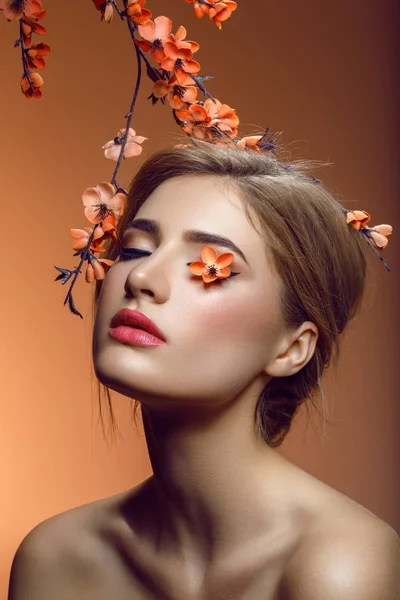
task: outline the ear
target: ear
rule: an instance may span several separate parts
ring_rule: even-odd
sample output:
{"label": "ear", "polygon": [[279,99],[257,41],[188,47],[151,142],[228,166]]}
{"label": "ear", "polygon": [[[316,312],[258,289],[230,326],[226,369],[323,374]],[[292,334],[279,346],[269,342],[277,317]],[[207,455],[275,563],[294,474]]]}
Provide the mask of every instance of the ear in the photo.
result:
{"label": "ear", "polygon": [[318,330],[315,324],[309,321],[305,321],[295,330],[291,329],[284,336],[279,343],[277,353],[264,370],[267,374],[273,377],[283,377],[293,375],[302,369],[310,360],[314,354],[318,336]]}

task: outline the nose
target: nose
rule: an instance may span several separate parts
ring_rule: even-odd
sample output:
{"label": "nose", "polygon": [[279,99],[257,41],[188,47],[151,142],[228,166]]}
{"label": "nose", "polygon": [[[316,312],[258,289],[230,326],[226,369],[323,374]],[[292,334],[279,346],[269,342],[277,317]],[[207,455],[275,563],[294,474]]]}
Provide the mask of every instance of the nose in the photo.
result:
{"label": "nose", "polygon": [[132,298],[138,298],[142,295],[153,298],[156,303],[162,303],[167,301],[170,295],[169,269],[166,268],[165,260],[162,260],[160,255],[156,258],[153,253],[150,257],[146,257],[138,264],[133,264],[132,268],[128,271],[125,282],[124,287],[127,297]]}

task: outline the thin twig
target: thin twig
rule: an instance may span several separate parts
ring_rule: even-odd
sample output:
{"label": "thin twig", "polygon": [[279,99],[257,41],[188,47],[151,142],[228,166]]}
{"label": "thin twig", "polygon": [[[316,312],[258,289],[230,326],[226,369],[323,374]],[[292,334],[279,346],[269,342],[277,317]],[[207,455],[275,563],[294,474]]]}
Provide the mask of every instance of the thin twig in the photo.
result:
{"label": "thin twig", "polygon": [[367,242],[375,253],[376,253],[378,257],[383,263],[386,269],[390,272],[391,272],[391,270],[383,258],[375,247],[371,242],[369,238],[370,234],[368,233],[368,229],[364,228],[361,228],[360,230],[364,236]]}
{"label": "thin twig", "polygon": [[110,0],[110,4],[112,4],[122,21],[123,19],[124,21],[124,16],[122,11],[119,8],[115,0]]}
{"label": "thin twig", "polygon": [[[111,183],[116,185],[116,177],[122,161],[124,151],[127,141],[130,126],[133,114],[134,108],[138,94],[141,78],[141,59],[138,46],[135,43],[135,48],[136,52],[138,69],[136,84],[132,100],[129,111],[127,115],[126,131],[122,139],[121,148],[117,163],[112,178]],[[128,27],[131,22],[128,18]]]}
{"label": "thin twig", "polygon": [[20,36],[19,41],[21,48],[21,52],[23,67],[24,75],[27,79],[29,83],[30,87],[30,90],[32,94],[34,93],[34,89],[33,84],[30,78],[30,70],[27,64],[27,62],[25,54],[26,49],[24,43],[23,33],[22,28],[23,18],[21,18],[20,21]]}
{"label": "thin twig", "polygon": [[84,262],[88,259],[88,255],[90,254],[90,247],[92,243],[94,235],[96,228],[102,223],[97,223],[94,227],[92,232],[89,238],[88,243],[84,251],[81,255],[81,259],[79,265],[75,270],[75,274],[68,291],[64,301],[64,306],[68,301],[69,297],[72,297],[72,290],[74,286],[78,276],[81,271],[80,270]]}

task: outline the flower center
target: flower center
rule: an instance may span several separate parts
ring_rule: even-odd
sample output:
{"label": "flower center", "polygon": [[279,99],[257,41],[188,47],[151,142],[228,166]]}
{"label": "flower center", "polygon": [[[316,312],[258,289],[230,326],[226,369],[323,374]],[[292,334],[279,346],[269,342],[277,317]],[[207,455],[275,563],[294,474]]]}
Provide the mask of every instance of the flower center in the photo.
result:
{"label": "flower center", "polygon": [[160,49],[162,50],[163,48],[163,44],[161,40],[162,39],[156,38],[151,45],[151,49],[154,50]]}
{"label": "flower center", "polygon": [[174,96],[178,96],[181,100],[182,99],[185,93],[185,87],[183,86],[178,85],[174,85],[173,90],[173,94]]}
{"label": "flower center", "polygon": [[107,207],[108,206],[104,203],[100,203],[102,204],[93,205],[96,210],[97,216],[102,220],[103,220],[110,215],[112,215],[113,211]]}
{"label": "flower center", "polygon": [[208,267],[208,274],[212,275],[216,275],[218,271],[217,267],[214,265],[212,265]]}
{"label": "flower center", "polygon": [[12,0],[9,6],[11,10],[18,12],[21,10],[25,9],[26,4],[26,0]]}

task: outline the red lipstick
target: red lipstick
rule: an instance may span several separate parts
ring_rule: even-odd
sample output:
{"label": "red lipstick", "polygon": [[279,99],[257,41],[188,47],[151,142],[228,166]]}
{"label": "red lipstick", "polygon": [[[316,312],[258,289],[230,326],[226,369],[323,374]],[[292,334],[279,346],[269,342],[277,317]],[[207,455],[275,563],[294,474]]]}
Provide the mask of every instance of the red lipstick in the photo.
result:
{"label": "red lipstick", "polygon": [[125,308],[121,310],[112,318],[109,331],[109,336],[123,343],[144,347],[152,347],[160,345],[166,342],[166,338],[161,331],[150,318],[139,311]]}

